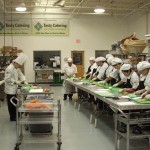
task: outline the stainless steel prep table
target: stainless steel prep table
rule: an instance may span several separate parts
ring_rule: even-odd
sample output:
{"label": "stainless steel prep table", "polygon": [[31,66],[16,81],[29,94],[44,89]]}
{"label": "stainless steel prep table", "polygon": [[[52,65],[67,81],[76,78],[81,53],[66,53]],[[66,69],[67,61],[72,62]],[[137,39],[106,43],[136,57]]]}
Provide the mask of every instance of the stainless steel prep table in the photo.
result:
{"label": "stainless steel prep table", "polygon": [[[111,98],[103,97],[99,95],[94,92],[95,90],[96,85],[92,85],[86,86],[81,83],[83,82],[72,82],[74,81],[70,79],[66,79],[66,83],[67,82],[72,85],[73,85],[77,88],[82,90],[88,93],[101,100],[110,106],[110,107],[115,113],[115,150],[119,150],[119,146],[120,140],[123,136],[126,140],[126,150],[129,150],[130,146],[130,139],[144,138],[148,138],[150,142],[150,133],[148,133],[140,135],[134,135],[130,133],[130,125],[132,124],[149,123],[150,123],[150,118],[138,118],[134,119],[130,117],[132,115],[129,113],[125,113],[123,112],[127,110],[132,112],[132,110],[146,110],[150,109],[150,104],[140,104],[130,101],[128,100],[130,99],[125,99],[119,98],[118,100],[114,100]],[[118,121],[119,123],[121,122],[125,123],[127,126],[127,133],[125,134],[119,132],[118,129]],[[123,95],[115,91],[115,95],[120,97]],[[97,118],[95,118],[95,125],[96,127],[97,119]],[[91,118],[93,114],[91,114],[90,121],[91,119]],[[80,103],[79,106],[80,108]],[[101,88],[100,86],[99,88]]]}

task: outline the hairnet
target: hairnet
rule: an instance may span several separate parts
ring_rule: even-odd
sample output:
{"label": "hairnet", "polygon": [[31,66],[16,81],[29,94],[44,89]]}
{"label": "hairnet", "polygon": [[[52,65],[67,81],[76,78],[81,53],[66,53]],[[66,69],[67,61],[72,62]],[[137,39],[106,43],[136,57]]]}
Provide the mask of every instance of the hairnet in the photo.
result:
{"label": "hairnet", "polygon": [[116,57],[116,58],[113,59],[111,63],[112,65],[121,64],[122,64],[122,60],[121,59]]}
{"label": "hairnet", "polygon": [[141,61],[143,62],[139,62],[137,65],[137,69],[138,71],[142,71],[143,69],[150,68],[150,63],[146,61]]}
{"label": "hairnet", "polygon": [[105,61],[107,60],[103,57],[97,57],[95,60],[96,62]]}
{"label": "hairnet", "polygon": [[123,71],[129,70],[133,67],[129,64],[123,64],[121,67],[122,72]]}
{"label": "hairnet", "polygon": [[95,60],[95,58],[94,57],[90,57],[89,61],[90,60],[96,61]]}
{"label": "hairnet", "polygon": [[107,59],[107,63],[110,64],[111,64],[111,63],[114,58],[115,57],[111,56]]}
{"label": "hairnet", "polygon": [[113,55],[111,54],[106,54],[106,59],[110,58],[108,57],[113,57]]}
{"label": "hairnet", "polygon": [[68,58],[67,62],[72,62],[72,58]]}

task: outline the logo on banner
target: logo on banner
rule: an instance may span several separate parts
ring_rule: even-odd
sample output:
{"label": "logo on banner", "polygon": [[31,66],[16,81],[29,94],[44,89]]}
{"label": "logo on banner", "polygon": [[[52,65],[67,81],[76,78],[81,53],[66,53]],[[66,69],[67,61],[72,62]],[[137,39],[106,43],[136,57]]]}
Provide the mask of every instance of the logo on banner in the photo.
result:
{"label": "logo on banner", "polygon": [[38,22],[34,27],[39,31],[44,27]]}
{"label": "logo on banner", "polygon": [[0,22],[0,31],[4,29],[5,28],[4,24]]}

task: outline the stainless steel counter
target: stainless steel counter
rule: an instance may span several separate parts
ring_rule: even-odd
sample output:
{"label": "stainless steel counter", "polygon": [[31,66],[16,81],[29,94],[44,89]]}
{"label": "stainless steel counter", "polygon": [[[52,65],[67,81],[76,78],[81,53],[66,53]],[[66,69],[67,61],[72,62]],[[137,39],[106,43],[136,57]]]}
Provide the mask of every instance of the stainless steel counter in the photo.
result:
{"label": "stainless steel counter", "polygon": [[113,92],[110,90],[111,93],[115,94],[116,97],[120,97],[119,98],[118,100],[115,100],[111,98],[103,97],[97,94],[96,93],[95,91],[99,89],[103,89],[104,88],[94,85],[88,85],[86,86],[82,84],[84,82],[80,81],[82,82],[74,82],[74,81],[70,79],[66,79],[65,81],[79,89],[80,89],[90,94],[91,94],[97,98],[101,100],[107,104],[117,109],[124,110],[129,110],[144,109],[150,109],[150,104],[139,104],[135,102],[128,100],[130,99],[125,98],[121,98],[122,94],[117,92]]}

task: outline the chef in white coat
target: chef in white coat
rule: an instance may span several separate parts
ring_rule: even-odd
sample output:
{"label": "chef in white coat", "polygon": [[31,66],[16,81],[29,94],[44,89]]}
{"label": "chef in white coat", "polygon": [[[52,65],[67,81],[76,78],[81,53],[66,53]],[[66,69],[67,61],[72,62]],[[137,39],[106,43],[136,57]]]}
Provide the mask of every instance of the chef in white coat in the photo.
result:
{"label": "chef in white coat", "polygon": [[[65,64],[62,71],[64,74],[66,78],[68,78],[75,77],[75,76],[77,72],[77,68],[75,64],[73,64],[73,62],[72,58],[70,58],[67,60],[67,64]],[[64,87],[64,100],[68,99],[67,98],[68,95],[70,101],[71,100],[72,100],[73,93],[75,92],[75,87],[69,84],[64,81],[64,85],[63,83]]]}
{"label": "chef in white coat", "polygon": [[135,71],[133,70],[131,64],[123,64],[121,67],[121,71],[122,71],[125,77],[122,79],[125,83],[123,86],[123,88],[131,89],[136,90],[138,88],[139,84],[139,77]]}
{"label": "chef in white coat", "polygon": [[[100,81],[100,83],[105,84],[105,83],[109,83],[113,80],[114,80],[112,84],[111,82],[111,85],[117,86],[119,85],[114,82],[118,82],[121,81],[121,80],[124,76],[120,69],[122,65],[123,62],[122,61],[120,58],[114,57],[116,58],[112,59],[111,64],[112,65],[114,69],[112,71],[106,79],[102,81]],[[120,82],[120,85],[124,83],[122,82]]]}
{"label": "chef in white coat", "polygon": [[136,91],[135,94],[140,95],[142,94],[142,97],[144,97],[148,99],[150,99],[150,91],[149,93],[150,89],[150,63],[146,61],[141,61],[143,62],[139,62],[137,65],[137,69],[140,75],[140,80],[139,87],[140,85],[140,90]]}
{"label": "chef in white coat", "polygon": [[16,98],[16,94],[19,83],[20,85],[23,81],[26,85],[27,84],[26,79],[22,72],[21,73],[20,67],[23,65],[27,58],[27,57],[28,56],[23,53],[22,53],[14,60],[13,60],[11,64],[6,68],[5,73],[5,79],[4,77],[5,84],[5,88],[4,90],[6,94],[7,98],[8,109],[10,117],[10,121],[16,121],[16,108],[10,101],[10,100],[14,95]]}
{"label": "chef in white coat", "polygon": [[106,69],[108,68],[108,64],[106,63],[106,59],[103,57],[98,57],[97,59],[96,57],[96,62],[99,67],[98,73],[96,77],[91,80],[97,81],[100,81],[104,79],[105,77]]}
{"label": "chef in white coat", "polygon": [[92,77],[92,75],[94,72],[93,73],[94,69],[95,69],[97,68],[97,64],[95,62],[95,58],[94,57],[90,57],[89,62],[90,62],[90,66],[89,66],[85,76],[86,78],[90,78],[91,75]]}

